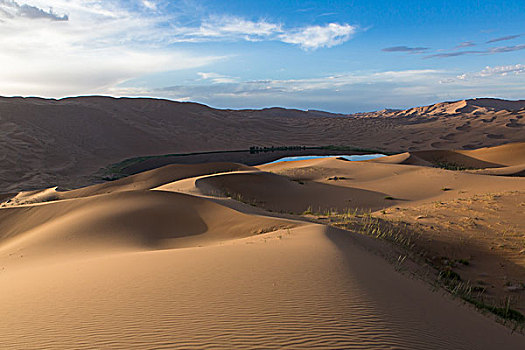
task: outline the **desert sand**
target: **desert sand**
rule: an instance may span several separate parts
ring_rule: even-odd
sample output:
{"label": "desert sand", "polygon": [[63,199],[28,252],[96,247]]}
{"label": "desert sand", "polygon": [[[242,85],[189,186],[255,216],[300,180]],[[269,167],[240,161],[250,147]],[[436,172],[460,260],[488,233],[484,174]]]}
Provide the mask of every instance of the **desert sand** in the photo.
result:
{"label": "desert sand", "polygon": [[[525,203],[525,183],[522,177],[496,176],[417,165],[405,164],[407,159],[429,162],[443,153],[411,153],[355,163],[335,158],[277,163],[256,167],[224,163],[168,166],[103,184],[70,191],[45,190],[23,192],[4,202],[0,211],[0,283],[2,290],[0,342],[3,348],[45,349],[88,348],[292,348],[522,349],[525,337],[494,321],[492,314],[485,315],[408,273],[400,273],[399,265],[389,263],[385,256],[398,254],[392,245],[330,224],[330,213],[353,209],[382,217],[405,215],[409,218],[433,203],[449,203],[461,197],[472,198],[499,193],[494,200],[503,205],[510,195],[516,203]],[[499,276],[524,281],[525,257],[509,246],[523,244],[523,209],[509,205],[504,208],[517,211],[492,218],[515,225],[519,235],[489,261],[483,255],[485,242],[498,239],[498,231],[483,231],[487,237],[479,237],[471,230],[464,234],[471,266],[455,270],[465,276],[483,272],[484,279],[497,285]],[[522,164],[524,143],[480,150],[451,152],[448,161],[458,162],[457,153],[501,169]],[[445,238],[431,229],[420,239],[438,250],[430,241]],[[513,308],[523,311],[523,290],[514,290]],[[505,271],[485,269],[487,261],[509,264]],[[487,292],[495,298],[506,292],[500,285]],[[476,210],[489,212],[489,208],[479,205]],[[450,248],[456,241],[444,239]],[[444,206],[450,211],[454,209],[450,203]]]}
{"label": "desert sand", "polygon": [[[403,111],[382,111],[375,115],[327,116],[321,113],[273,109],[262,111],[216,111],[200,105],[144,100],[118,100],[96,97],[64,100],[4,99],[1,104],[15,115],[27,116],[14,123],[2,111],[5,137],[6,157],[1,180],[5,195],[0,196],[0,288],[2,292],[0,342],[2,349],[171,349],[175,348],[252,349],[523,349],[525,342],[520,315],[525,314],[525,177],[525,146],[520,121],[525,103],[478,99]],[[370,125],[377,125],[377,140],[392,136],[389,151],[398,148],[404,152],[373,160],[353,162],[335,157],[249,166],[237,163],[172,164],[115,180],[65,191],[63,185],[93,181],[88,172],[132,156],[225,147],[235,148],[270,141],[279,144],[300,119],[307,125],[288,138],[291,144],[311,144],[356,141],[356,146],[371,146],[364,133],[352,139]],[[257,126],[244,122],[246,133],[228,140],[224,133],[235,126],[235,119],[249,118]],[[183,108],[188,117],[169,119],[172,108]],[[170,142],[166,141],[177,122],[186,126]],[[402,227],[394,235],[379,234],[384,227]],[[106,112],[97,123],[87,123],[102,107]],[[202,124],[189,122],[204,110]],[[37,117],[28,112],[37,106],[44,111]],[[224,128],[212,134],[214,120]],[[455,136],[442,136],[453,126]],[[484,148],[466,147],[481,142]],[[47,187],[33,188],[45,180]],[[86,129],[79,133],[79,120]],[[27,129],[16,131],[23,122]],[[111,135],[123,127],[118,137]]]}
{"label": "desert sand", "polygon": [[[3,165],[0,171],[0,193],[9,193],[53,186],[69,189],[92,184],[94,179],[100,179],[100,169],[129,158],[142,156],[247,149],[252,146],[321,146],[332,145],[349,146],[393,152],[428,150],[472,149],[524,141],[525,121],[525,101],[509,101],[493,99],[476,99],[442,103],[403,111],[387,110],[376,112],[347,115],[273,108],[260,110],[218,110],[200,104],[151,99],[110,98],[93,96],[60,99],[20,98],[0,98],[0,155]],[[221,161],[247,163],[245,158],[228,158]],[[212,162],[218,160],[197,158],[194,162]]]}

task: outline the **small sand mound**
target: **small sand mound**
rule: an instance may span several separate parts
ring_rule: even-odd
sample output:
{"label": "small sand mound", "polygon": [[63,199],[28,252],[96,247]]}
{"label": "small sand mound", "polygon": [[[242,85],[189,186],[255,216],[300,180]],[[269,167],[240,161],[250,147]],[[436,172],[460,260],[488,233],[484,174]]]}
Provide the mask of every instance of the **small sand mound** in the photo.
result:
{"label": "small sand mound", "polygon": [[477,174],[489,175],[502,176],[508,176],[525,177],[525,164],[520,164],[522,165],[517,165],[498,168],[494,168],[475,170],[470,170],[469,172]]}
{"label": "small sand mound", "polygon": [[46,202],[53,201],[59,199],[59,193],[56,191],[57,187],[52,187],[44,190],[24,191],[20,192],[16,195],[10,198],[6,201],[0,204],[0,207],[4,207],[9,206],[30,204]]}
{"label": "small sand mound", "polygon": [[432,150],[434,151],[420,151],[412,152],[414,156],[415,156],[428,162],[441,167],[455,166],[463,168],[489,168],[500,167],[502,164],[489,162],[476,158],[470,156],[464,151]]}
{"label": "small sand mound", "polygon": [[383,157],[375,159],[369,160],[369,162],[383,163],[386,164],[403,164],[410,165],[431,166],[432,163],[421,158],[409,152],[398,154],[390,156]]}

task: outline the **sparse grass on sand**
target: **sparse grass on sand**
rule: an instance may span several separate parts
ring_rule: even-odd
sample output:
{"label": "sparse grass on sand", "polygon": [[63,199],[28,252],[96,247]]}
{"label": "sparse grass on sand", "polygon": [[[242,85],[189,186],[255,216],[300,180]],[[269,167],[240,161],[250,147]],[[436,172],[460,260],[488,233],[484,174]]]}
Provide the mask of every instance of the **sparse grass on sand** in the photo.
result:
{"label": "sparse grass on sand", "polygon": [[[332,208],[316,208],[310,205],[301,212],[278,211],[322,224],[333,226],[391,243],[393,254],[378,252],[394,264],[395,268],[409,272],[475,307],[481,311],[493,314],[502,322],[513,328],[521,331],[525,330],[525,316],[523,316],[523,292],[525,285],[522,279],[521,257],[525,252],[523,248],[524,237],[519,225],[520,215],[511,213],[520,208],[524,198],[519,190],[507,193],[492,193],[469,195],[450,200],[442,199],[417,206],[386,208],[375,213],[361,209],[349,208],[344,210]],[[226,193],[226,195],[238,201],[265,209],[263,203],[235,194]],[[501,215],[501,208],[507,208],[509,211],[503,219]],[[442,191],[452,191],[450,187],[442,187]],[[396,200],[390,196],[385,196],[384,200]],[[503,281],[512,285],[502,285]],[[464,191],[457,194],[465,195]]]}
{"label": "sparse grass on sand", "polygon": [[421,234],[415,226],[405,222],[386,220],[376,217],[370,212],[361,212],[356,209],[348,209],[342,212],[333,209],[315,213],[310,205],[302,215],[315,220],[323,219],[320,222],[378,239],[389,242],[399,249],[401,253],[395,262],[397,268],[408,258],[418,264],[428,266],[435,272],[429,281],[428,276],[418,276],[430,282],[437,288],[444,289],[452,295],[460,298],[483,312],[488,312],[493,314],[503,323],[515,330],[523,331],[525,327],[525,315],[512,308],[514,299],[509,295],[500,300],[486,297],[485,288],[478,285],[473,285],[470,280],[465,281],[454,268],[458,266],[470,266],[470,260],[463,258],[455,260],[444,257],[437,261],[428,258],[431,254],[419,243],[422,238]]}
{"label": "sparse grass on sand", "polygon": [[436,162],[435,161],[435,166],[443,169],[457,171],[471,170],[475,170],[477,168],[471,167],[470,167],[455,163],[451,162],[440,161]]}

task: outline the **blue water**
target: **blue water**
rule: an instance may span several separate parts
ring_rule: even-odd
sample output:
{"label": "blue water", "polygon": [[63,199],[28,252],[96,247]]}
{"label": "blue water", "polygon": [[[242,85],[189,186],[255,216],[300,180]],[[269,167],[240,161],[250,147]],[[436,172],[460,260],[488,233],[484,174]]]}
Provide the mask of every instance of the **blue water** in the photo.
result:
{"label": "blue water", "polygon": [[271,164],[286,161],[294,161],[312,159],[328,158],[337,157],[343,158],[350,161],[358,161],[374,159],[386,156],[383,154],[368,154],[364,155],[338,155],[316,156],[299,156],[285,157],[266,164]]}

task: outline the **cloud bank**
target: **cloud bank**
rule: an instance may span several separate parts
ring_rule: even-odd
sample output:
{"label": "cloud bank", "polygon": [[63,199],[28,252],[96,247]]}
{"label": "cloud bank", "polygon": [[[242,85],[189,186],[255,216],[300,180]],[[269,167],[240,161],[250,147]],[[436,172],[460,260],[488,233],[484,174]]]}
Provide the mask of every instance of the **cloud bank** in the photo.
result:
{"label": "cloud bank", "polygon": [[47,6],[46,0],[30,0],[22,1],[0,0],[0,66],[5,68],[0,71],[0,95],[34,95],[60,97],[68,95],[102,93],[127,81],[151,74],[203,67],[228,58],[227,55],[197,53],[188,48],[183,49],[176,43],[187,42],[254,41],[277,41],[295,45],[305,50],[314,50],[339,45],[349,40],[357,29],[349,24],[330,23],[325,25],[291,28],[263,19],[253,20],[232,16],[207,16],[195,19],[197,25],[188,25],[180,22],[189,18],[187,14],[182,15],[164,10],[166,2],[150,0],[123,1],[75,0],[53,0],[53,10]]}
{"label": "cloud bank", "polygon": [[407,108],[416,105],[429,104],[441,101],[484,96],[493,96],[496,90],[500,97],[519,99],[524,97],[525,91],[522,81],[525,73],[525,66],[521,64],[487,67],[480,71],[460,73],[453,71],[428,69],[420,70],[380,71],[368,71],[328,75],[316,78],[298,79],[289,79],[243,80],[218,73],[199,73],[193,84],[177,85],[142,91],[115,88],[111,93],[115,95],[157,96],[170,99],[201,102],[218,108],[260,108],[272,106],[279,106],[305,109],[312,108],[344,113],[376,110],[386,108]]}

